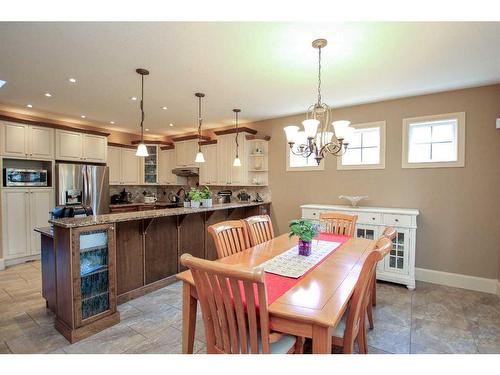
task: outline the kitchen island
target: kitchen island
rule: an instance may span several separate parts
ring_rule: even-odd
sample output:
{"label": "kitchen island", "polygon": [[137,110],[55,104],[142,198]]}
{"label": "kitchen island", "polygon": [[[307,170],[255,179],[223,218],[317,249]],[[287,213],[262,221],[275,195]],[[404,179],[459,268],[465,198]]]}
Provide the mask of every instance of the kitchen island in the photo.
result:
{"label": "kitchen island", "polygon": [[[117,305],[163,287],[175,281],[175,274],[185,269],[180,265],[179,258],[184,253],[189,253],[197,257],[216,260],[215,246],[207,231],[208,226],[221,221],[241,219],[250,216],[269,213],[270,202],[237,203],[216,204],[209,208],[174,208],[147,210],[74,218],[63,218],[49,221],[54,227],[52,240],[49,233],[38,230],[47,242],[53,241],[52,246],[47,245],[47,252],[54,251],[53,256],[42,257],[42,261],[51,262],[56,264],[42,264],[42,280],[56,285],[44,285],[43,290],[55,290],[55,301],[47,301],[47,306],[56,313],[55,326],[70,342],[76,342],[120,321]],[[55,275],[43,275],[45,270],[55,270]]]}

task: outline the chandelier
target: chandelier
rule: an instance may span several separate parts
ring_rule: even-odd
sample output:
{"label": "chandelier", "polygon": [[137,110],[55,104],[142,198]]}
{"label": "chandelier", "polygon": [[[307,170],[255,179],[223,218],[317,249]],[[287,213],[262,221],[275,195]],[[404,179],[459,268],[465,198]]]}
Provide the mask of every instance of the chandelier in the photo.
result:
{"label": "chandelier", "polygon": [[327,39],[317,39],[312,42],[312,47],[318,49],[318,95],[317,102],[309,107],[307,111],[307,117],[302,123],[304,130],[300,130],[299,126],[292,125],[284,128],[288,144],[292,153],[307,158],[314,156],[318,166],[325,155],[330,154],[338,157],[344,154],[346,150],[354,130],[350,125],[349,121],[342,120],[331,122],[331,108],[326,104],[321,102],[321,51],[327,44]]}

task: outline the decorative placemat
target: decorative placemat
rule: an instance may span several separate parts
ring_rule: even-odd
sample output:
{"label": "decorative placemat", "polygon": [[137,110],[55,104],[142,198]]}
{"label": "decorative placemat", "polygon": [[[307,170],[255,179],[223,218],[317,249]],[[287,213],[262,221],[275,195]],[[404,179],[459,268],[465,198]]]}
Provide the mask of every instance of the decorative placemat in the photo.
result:
{"label": "decorative placemat", "polygon": [[314,240],[312,243],[312,250],[310,256],[302,256],[298,254],[298,245],[273,258],[261,264],[266,272],[292,278],[299,278],[310,269],[320,262],[342,243],[328,241]]}

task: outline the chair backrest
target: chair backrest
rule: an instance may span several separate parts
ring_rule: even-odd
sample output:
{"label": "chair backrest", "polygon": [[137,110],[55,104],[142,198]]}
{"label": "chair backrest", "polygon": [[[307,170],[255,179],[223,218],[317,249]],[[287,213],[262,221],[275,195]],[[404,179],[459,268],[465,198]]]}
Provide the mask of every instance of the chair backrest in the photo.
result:
{"label": "chair backrest", "polygon": [[[265,353],[270,353],[269,322],[269,315],[267,305],[267,295],[264,280],[264,270],[260,267],[244,270],[239,267],[193,257],[189,254],[183,254],[180,262],[191,270],[202,311],[208,354],[224,353],[228,354]],[[259,351],[259,341],[262,343]]]}
{"label": "chair backrest", "polygon": [[320,220],[322,225],[322,231],[329,233],[341,235],[354,236],[354,232],[357,219],[357,215],[351,215],[335,212],[324,212],[320,214]]}
{"label": "chair backrest", "polygon": [[251,247],[270,240],[274,238],[274,233],[272,225],[271,218],[267,215],[256,215],[243,219],[246,225]]}
{"label": "chair backrest", "polygon": [[215,243],[217,253],[219,259],[242,251],[250,247],[250,244],[245,223],[241,220],[234,220],[217,223],[208,227],[208,231],[212,236]]}
{"label": "chair backrest", "polygon": [[349,310],[347,318],[343,341],[344,351],[347,352],[352,353],[355,341],[365,315],[367,301],[370,297],[370,288],[377,263],[381,258],[380,252],[375,250],[369,252],[364,258],[362,267],[355,286],[353,295],[350,300]]}
{"label": "chair backrest", "polygon": [[394,240],[396,237],[397,232],[396,231],[394,228],[390,227],[386,227],[383,232],[382,235],[382,236],[387,238],[391,240]]}

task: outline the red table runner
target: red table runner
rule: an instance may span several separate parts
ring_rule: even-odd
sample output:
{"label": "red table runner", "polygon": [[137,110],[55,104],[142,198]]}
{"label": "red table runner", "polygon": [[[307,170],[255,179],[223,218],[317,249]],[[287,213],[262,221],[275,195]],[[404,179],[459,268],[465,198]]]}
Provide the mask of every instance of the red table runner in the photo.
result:
{"label": "red table runner", "polygon": [[301,280],[307,276],[310,272],[327,259],[348,240],[351,236],[337,235],[326,233],[321,233],[314,239],[323,241],[338,242],[342,244],[334,249],[323,259],[299,278],[291,278],[266,272],[265,281],[267,292],[268,304],[271,304]]}

